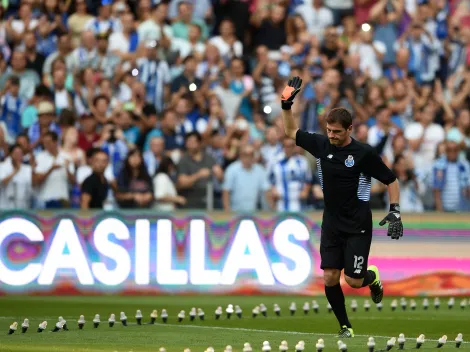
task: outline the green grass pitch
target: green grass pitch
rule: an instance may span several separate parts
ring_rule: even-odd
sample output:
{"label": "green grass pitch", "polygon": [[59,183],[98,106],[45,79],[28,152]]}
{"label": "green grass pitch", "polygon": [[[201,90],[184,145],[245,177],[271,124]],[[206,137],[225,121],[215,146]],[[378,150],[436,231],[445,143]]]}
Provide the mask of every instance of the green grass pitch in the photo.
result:
{"label": "green grass pitch", "polygon": [[[2,296],[0,302],[0,352],[103,351],[157,351],[164,346],[168,352],[182,352],[187,347],[193,352],[203,352],[211,345],[216,352],[223,351],[226,345],[231,345],[234,352],[241,352],[245,342],[249,342],[254,351],[261,351],[262,341],[269,341],[273,352],[278,350],[281,340],[287,340],[291,352],[299,340],[305,341],[305,351],[314,351],[317,340],[323,337],[326,346],[325,351],[338,351],[335,334],[339,328],[333,314],[327,312],[325,297],[314,297],[321,306],[318,315],[311,311],[305,316],[301,308],[305,301],[311,302],[313,297],[265,296],[160,296],[150,297],[110,296],[88,297],[48,297]],[[391,298],[384,299],[384,308],[380,313],[373,303],[369,312],[365,312],[363,305],[364,297],[357,298],[359,306],[357,312],[352,312],[349,307],[352,297],[347,297],[348,312],[356,334],[354,339],[344,340],[348,347],[348,351],[367,351],[366,343],[368,336],[374,336],[377,344],[376,351],[384,349],[388,338],[403,332],[408,339],[404,349],[414,349],[416,337],[423,332],[427,340],[420,350],[436,350],[437,339],[446,333],[449,342],[440,350],[456,349],[454,339],[458,333],[463,333],[464,340],[470,337],[470,309],[460,310],[458,298],[453,309],[449,310],[445,299],[441,299],[441,308],[435,311],[430,298],[430,308],[425,312],[421,306],[421,299],[417,299],[418,306],[416,311],[402,311],[400,305],[394,313],[390,307]],[[163,324],[160,315],[155,325],[147,325],[150,313],[154,308],[160,313],[164,307],[169,315],[168,324]],[[229,303],[242,306],[243,318],[239,319],[234,315],[229,321],[225,316],[225,309]],[[268,318],[259,315],[255,320],[251,316],[251,309],[262,302],[268,307]],[[189,311],[192,307],[201,308],[206,312],[205,320],[189,321]],[[59,316],[65,317],[70,331],[51,332]],[[129,327],[123,327],[119,321],[119,314],[123,310],[128,317]],[[26,334],[21,334],[21,324],[25,317],[30,319],[30,327]],[[144,316],[142,327],[135,324],[135,313],[139,308]],[[224,314],[220,320],[215,320],[214,313],[218,305],[223,306]],[[111,313],[117,314],[114,328],[108,328],[107,319]],[[39,322],[48,320],[47,330],[42,333],[36,333]],[[81,314],[85,315],[86,323],[83,330],[78,330],[77,321]],[[16,320],[19,325],[18,331],[8,336],[9,325]],[[97,330],[93,328],[92,318],[98,313],[101,317],[101,323]],[[289,314],[289,303],[294,301],[298,304],[295,316]],[[273,303],[278,303],[281,308],[281,317],[274,316]],[[187,316],[182,323],[178,323],[177,314],[184,309]],[[470,350],[470,344],[463,343],[461,349]]]}

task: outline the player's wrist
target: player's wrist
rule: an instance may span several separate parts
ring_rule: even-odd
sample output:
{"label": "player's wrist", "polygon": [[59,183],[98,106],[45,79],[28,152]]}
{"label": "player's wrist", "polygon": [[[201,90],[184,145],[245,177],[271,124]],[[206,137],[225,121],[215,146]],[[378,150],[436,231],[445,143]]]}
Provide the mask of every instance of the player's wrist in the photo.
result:
{"label": "player's wrist", "polygon": [[292,105],[293,103],[292,101],[282,100],[281,103],[281,108],[284,110],[291,110]]}
{"label": "player's wrist", "polygon": [[389,212],[400,212],[400,208],[399,203],[391,203],[390,205]]}

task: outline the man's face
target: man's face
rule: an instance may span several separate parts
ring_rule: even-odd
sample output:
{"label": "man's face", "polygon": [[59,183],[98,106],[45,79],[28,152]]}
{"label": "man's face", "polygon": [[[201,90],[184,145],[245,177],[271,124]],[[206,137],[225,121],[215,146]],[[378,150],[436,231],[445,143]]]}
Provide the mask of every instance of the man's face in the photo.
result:
{"label": "man's face", "polygon": [[164,149],[164,142],[163,138],[159,137],[155,137],[157,138],[152,138],[150,142],[150,149],[154,155],[160,155],[163,153]]}
{"label": "man's face", "polygon": [[36,48],[36,39],[33,33],[29,32],[24,36],[24,43],[26,50],[35,50]]}
{"label": "man's face", "polygon": [[57,142],[53,140],[51,136],[46,135],[43,139],[43,143],[44,149],[48,152],[52,154],[57,150]]}
{"label": "man's face", "polygon": [[249,147],[245,147],[247,148],[242,148],[242,150],[240,154],[240,160],[242,164],[243,167],[249,169],[253,165],[254,161],[254,152],[253,148]]}
{"label": "man's face", "polygon": [[15,71],[21,71],[25,69],[26,65],[26,60],[25,55],[24,53],[19,51],[15,51],[12,56],[11,63],[12,66]]}
{"label": "man's face", "polygon": [[82,129],[85,134],[89,134],[95,132],[96,128],[96,122],[94,118],[92,117],[88,117],[84,119],[81,122]]}
{"label": "man's face", "polygon": [[126,14],[121,17],[121,18],[123,29],[124,32],[129,33],[133,31],[134,27],[134,23],[132,14]]}
{"label": "man's face", "polygon": [[55,70],[53,74],[53,78],[54,86],[57,88],[61,89],[64,87],[66,78],[66,74],[64,70]]}
{"label": "man's face", "polygon": [[192,24],[189,28],[188,35],[189,39],[193,41],[197,41],[200,39],[201,33],[200,28],[196,25]]}
{"label": "man's face", "polygon": [[108,40],[105,38],[101,38],[97,40],[97,46],[98,50],[102,53],[106,53],[108,48]]}
{"label": "man's face", "polygon": [[271,21],[276,24],[281,22],[284,19],[285,13],[284,7],[277,5],[273,7],[271,11]]}
{"label": "man's face", "polygon": [[54,118],[54,116],[50,114],[42,114],[38,116],[38,121],[40,126],[43,127],[47,127],[50,125]]}
{"label": "man's face", "polygon": [[457,143],[449,141],[449,142],[446,143],[446,156],[448,160],[453,162],[457,160],[459,155],[460,149]]}
{"label": "man's face", "polygon": [[111,16],[111,6],[109,5],[104,5],[99,8],[99,14],[102,18],[107,19]]}
{"label": "man's face", "polygon": [[289,138],[285,138],[283,142],[284,152],[286,157],[289,158],[293,156],[295,151],[295,141]]}
{"label": "man's face", "polygon": [[58,47],[59,51],[64,52],[68,52],[70,49],[71,45],[70,40],[70,36],[66,35],[62,35],[64,36],[61,36],[58,43]]}
{"label": "man's face", "polygon": [[14,163],[17,164],[21,164],[22,161],[24,156],[23,152],[21,148],[15,147],[17,148],[14,148],[11,154],[11,157]]}
{"label": "man's face", "polygon": [[18,144],[21,148],[24,151],[22,152],[27,152],[29,147],[29,143],[27,138],[24,136],[18,136],[16,140],[16,144]]}
{"label": "man's face", "polygon": [[365,143],[367,142],[368,134],[368,129],[367,125],[363,124],[361,124],[361,125],[357,127],[355,131],[356,135],[355,135],[357,140],[363,143]]}
{"label": "man's face", "polygon": [[162,121],[162,126],[167,129],[171,131],[173,131],[176,129],[177,121],[177,117],[174,111],[169,111],[167,112],[166,112]]}
{"label": "man's face", "polygon": [[326,130],[327,128],[327,133],[330,143],[334,145],[338,145],[340,146],[344,144],[344,143],[350,135],[350,134],[352,130],[352,126],[351,126],[347,129],[343,128],[340,123],[333,123],[331,124],[327,123]]}
{"label": "man's face", "polygon": [[383,125],[387,125],[387,127],[390,123],[391,112],[387,109],[383,109],[379,111],[377,115],[377,121]]}
{"label": "man's face", "polygon": [[106,153],[102,152],[98,152],[92,156],[92,168],[94,172],[99,174],[103,174],[108,165],[108,163],[109,159]]}
{"label": "man's face", "polygon": [[200,143],[196,136],[191,136],[187,139],[186,144],[186,148],[190,155],[191,154],[195,154],[199,152],[200,148]]}

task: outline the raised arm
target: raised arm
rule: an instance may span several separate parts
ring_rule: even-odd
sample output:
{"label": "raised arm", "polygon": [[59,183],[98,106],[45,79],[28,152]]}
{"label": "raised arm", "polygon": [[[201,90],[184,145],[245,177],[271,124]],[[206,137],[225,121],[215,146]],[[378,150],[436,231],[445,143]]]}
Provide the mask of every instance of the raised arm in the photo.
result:
{"label": "raised arm", "polygon": [[287,137],[295,140],[297,145],[301,147],[317,158],[321,157],[322,152],[326,149],[328,141],[327,137],[319,134],[306,132],[299,129],[292,113],[291,108],[294,99],[300,90],[302,80],[297,76],[289,80],[288,85],[285,87],[281,97],[282,110],[282,114],[284,126],[284,132]]}
{"label": "raised arm", "polygon": [[302,79],[297,76],[289,80],[288,85],[284,89],[281,96],[282,114],[285,135],[292,139],[296,140],[296,136],[298,129],[297,124],[293,116],[291,108],[295,97],[300,91],[302,83]]}

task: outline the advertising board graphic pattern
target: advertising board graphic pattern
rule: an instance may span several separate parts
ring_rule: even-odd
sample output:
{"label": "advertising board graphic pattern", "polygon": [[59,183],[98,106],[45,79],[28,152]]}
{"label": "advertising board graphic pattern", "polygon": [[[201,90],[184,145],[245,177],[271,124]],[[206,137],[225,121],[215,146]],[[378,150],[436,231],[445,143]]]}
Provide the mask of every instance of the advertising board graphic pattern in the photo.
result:
{"label": "advertising board graphic pattern", "polygon": [[[320,265],[319,245],[321,228],[321,213],[236,215],[216,212],[207,214],[183,213],[168,215],[151,212],[45,212],[33,213],[20,211],[0,213],[0,294],[154,294],[175,293],[179,294],[202,293],[227,294],[323,294],[322,272]],[[414,296],[427,295],[470,295],[470,225],[467,214],[440,214],[404,215],[405,235],[400,241],[392,241],[386,235],[386,228],[377,227],[378,214],[374,222],[374,238],[368,263],[378,265],[388,295]],[[354,290],[344,285],[345,294],[368,294],[368,289]]]}

